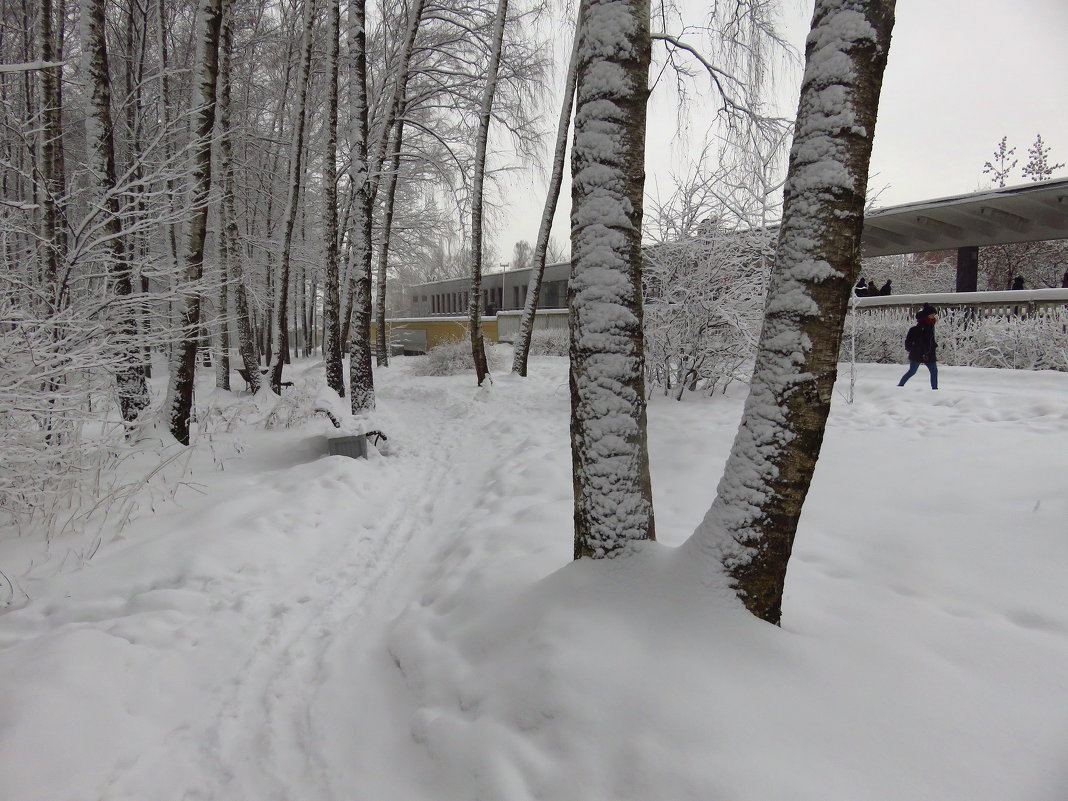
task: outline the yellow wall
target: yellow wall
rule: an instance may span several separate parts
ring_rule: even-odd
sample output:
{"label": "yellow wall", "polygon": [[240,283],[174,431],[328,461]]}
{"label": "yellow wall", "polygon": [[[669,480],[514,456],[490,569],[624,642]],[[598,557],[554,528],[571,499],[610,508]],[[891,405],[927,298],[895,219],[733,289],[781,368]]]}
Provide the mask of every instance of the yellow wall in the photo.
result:
{"label": "yellow wall", "polygon": [[[389,326],[426,331],[427,348],[429,349],[446,342],[460,340],[466,340],[469,336],[469,321],[465,318],[442,318],[404,318],[386,321]],[[495,318],[483,318],[482,323],[483,335],[489,343],[498,343],[497,322]],[[371,326],[372,343],[376,338],[376,324],[372,321]]]}

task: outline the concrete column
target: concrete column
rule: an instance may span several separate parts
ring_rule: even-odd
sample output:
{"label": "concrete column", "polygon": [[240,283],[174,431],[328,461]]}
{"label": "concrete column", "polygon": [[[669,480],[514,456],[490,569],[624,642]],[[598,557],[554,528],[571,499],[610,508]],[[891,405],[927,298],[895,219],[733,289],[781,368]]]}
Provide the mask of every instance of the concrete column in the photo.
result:
{"label": "concrete column", "polygon": [[977,245],[957,248],[956,292],[972,292],[977,291],[978,267],[978,257],[979,249]]}

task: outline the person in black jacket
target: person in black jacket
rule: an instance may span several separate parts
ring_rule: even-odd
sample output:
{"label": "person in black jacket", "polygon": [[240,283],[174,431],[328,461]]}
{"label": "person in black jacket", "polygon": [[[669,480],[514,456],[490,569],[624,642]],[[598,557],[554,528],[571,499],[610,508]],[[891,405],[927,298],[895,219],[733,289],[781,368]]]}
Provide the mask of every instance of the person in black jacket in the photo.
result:
{"label": "person in black jacket", "polygon": [[934,333],[934,326],[937,320],[936,309],[929,305],[925,305],[917,314],[917,324],[909,330],[905,339],[905,344],[910,364],[909,369],[900,380],[898,386],[903,386],[917,371],[921,363],[926,365],[930,373],[931,389],[937,389],[936,343]]}

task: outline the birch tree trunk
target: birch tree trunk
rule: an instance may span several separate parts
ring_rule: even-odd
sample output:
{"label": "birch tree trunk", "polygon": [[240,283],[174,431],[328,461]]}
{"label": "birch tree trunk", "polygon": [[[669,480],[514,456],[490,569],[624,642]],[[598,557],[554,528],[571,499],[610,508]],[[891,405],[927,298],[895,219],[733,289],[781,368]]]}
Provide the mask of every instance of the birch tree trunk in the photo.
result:
{"label": "birch tree trunk", "polygon": [[575,93],[579,37],[577,24],[575,38],[565,80],[565,88],[560,110],[552,171],[533,257],[533,267],[529,281],[524,309],[514,346],[513,372],[526,378],[529,352],[546,260],[547,248],[561,188],[567,141]]}
{"label": "birch tree trunk", "polygon": [[192,216],[190,220],[185,265],[186,296],[180,301],[179,317],[181,338],[174,349],[165,406],[170,431],[180,444],[189,445],[198,337],[201,320],[200,293],[195,285],[202,278],[204,249],[212,174],[211,142],[216,110],[216,88],[220,31],[222,11],[221,0],[201,0],[197,18],[197,42],[195,63],[200,67],[194,90],[194,130]]}
{"label": "birch tree trunk", "polygon": [[280,394],[283,367],[288,347],[288,291],[292,246],[303,174],[303,156],[307,101],[310,76],[314,14],[314,0],[305,0],[304,32],[295,127],[291,146],[288,184],[289,196],[283,220],[283,240],[278,271],[275,277],[275,307],[276,335],[270,371],[270,387],[276,394]]}
{"label": "birch tree trunk", "polygon": [[[63,143],[61,121],[60,92],[61,68],[57,66],[40,70],[42,129],[40,135],[39,184],[37,188],[38,202],[41,208],[39,231],[40,241],[39,248],[42,279],[48,288],[53,311],[61,307],[60,267],[64,260],[62,252],[62,237],[59,229],[60,203],[64,193],[60,170]],[[38,7],[38,48],[39,60],[47,64],[54,64],[56,53],[54,26],[54,8],[51,0],[40,0]],[[27,103],[33,94],[27,90]]]}
{"label": "birch tree trunk", "polygon": [[569,283],[571,430],[575,504],[575,558],[616,556],[634,541],[655,539],[647,440],[642,321],[641,234],[643,204],[646,101],[650,55],[649,5],[646,0],[584,0],[580,12],[575,133],[572,155],[572,271]]}
{"label": "birch tree trunk", "polygon": [[220,211],[222,230],[219,238],[221,262],[225,264],[233,298],[239,353],[253,393],[258,392],[261,382],[255,333],[250,312],[244,274],[244,265],[234,192],[233,147],[231,135],[231,69],[233,45],[233,27],[232,0],[222,0],[223,18],[220,34],[220,46],[218,90],[218,118],[217,123],[221,197]]}
{"label": "birch tree trunk", "polygon": [[149,404],[149,391],[137,345],[139,327],[133,302],[132,273],[129,256],[129,246],[119,217],[120,207],[116,178],[115,151],[111,111],[111,87],[105,33],[106,20],[103,0],[84,0],[82,10],[83,48],[90,106],[86,121],[88,167],[99,191],[99,214],[103,215],[101,252],[114,294],[120,299],[116,305],[118,317],[116,331],[119,337],[120,355],[115,374],[120,411],[124,421],[132,423]]}
{"label": "birch tree trunk", "polygon": [[397,121],[390,167],[387,179],[386,194],[383,207],[381,239],[378,256],[379,260],[376,278],[376,345],[378,366],[388,366],[389,360],[388,338],[386,327],[386,298],[388,257],[400,163],[401,151],[403,144],[405,121],[401,116]]}
{"label": "birch tree trunk", "polygon": [[352,63],[353,149],[351,179],[356,196],[353,213],[353,246],[355,257],[352,267],[353,300],[351,308],[350,370],[351,410],[354,415],[372,411],[375,407],[375,398],[371,350],[370,326],[371,314],[371,244],[373,200],[371,192],[370,167],[368,156],[368,116],[365,0],[352,0],[350,7],[350,44]]}
{"label": "birch tree trunk", "polygon": [[475,145],[472,187],[471,236],[471,290],[469,310],[470,336],[478,386],[482,385],[489,373],[481,322],[481,295],[483,228],[483,195],[486,155],[493,101],[496,90],[508,5],[508,0],[498,0],[492,35],[487,75],[479,111],[479,126]]}
{"label": "birch tree trunk", "polygon": [[340,40],[340,0],[330,0],[328,35],[329,82],[327,100],[327,137],[323,174],[324,191],[324,236],[326,243],[326,261],[323,291],[324,303],[323,319],[324,325],[323,352],[326,382],[341,398],[345,397],[344,372],[341,341],[340,312],[340,255],[338,231],[337,186],[337,152]]}
{"label": "birch tree trunk", "polygon": [[806,63],[785,191],[783,213],[754,372],[743,416],[713,505],[686,547],[722,565],[747,610],[768,622],[779,623],[785,578],[797,524],[819,455],[837,373],[837,362],[849,297],[857,277],[868,170],[883,74],[894,20],[895,0],[817,0],[807,46]]}

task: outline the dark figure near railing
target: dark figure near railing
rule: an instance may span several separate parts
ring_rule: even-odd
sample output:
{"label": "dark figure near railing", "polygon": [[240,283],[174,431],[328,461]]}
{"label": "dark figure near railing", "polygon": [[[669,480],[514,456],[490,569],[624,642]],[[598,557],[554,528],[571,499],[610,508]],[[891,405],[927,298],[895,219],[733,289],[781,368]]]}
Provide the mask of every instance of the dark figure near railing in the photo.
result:
{"label": "dark figure near railing", "polygon": [[879,292],[873,281],[869,280],[867,284],[867,296],[872,297],[878,296]]}
{"label": "dark figure near railing", "polygon": [[938,390],[936,356],[936,343],[934,333],[934,326],[937,320],[936,309],[926,303],[916,316],[918,323],[909,330],[905,339],[905,344],[910,365],[908,371],[901,377],[898,386],[903,386],[917,371],[921,363],[926,365],[930,373],[931,390]]}
{"label": "dark figure near railing", "polygon": [[860,277],[854,288],[854,294],[858,297],[864,297],[868,296],[866,283],[864,278]]}
{"label": "dark figure near railing", "polygon": [[1061,288],[1068,288],[1068,270],[1066,270],[1062,278]]}
{"label": "dark figure near railing", "polygon": [[891,281],[887,280],[884,284],[879,290],[879,296],[888,296],[892,294]]}
{"label": "dark figure near railing", "polygon": [[1024,290],[1024,279],[1020,276],[1016,276],[1013,281],[1011,287],[1012,290]]}

